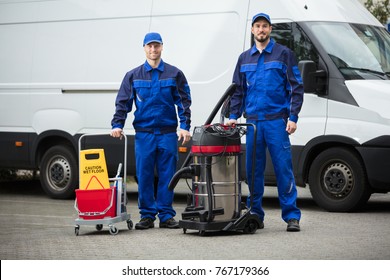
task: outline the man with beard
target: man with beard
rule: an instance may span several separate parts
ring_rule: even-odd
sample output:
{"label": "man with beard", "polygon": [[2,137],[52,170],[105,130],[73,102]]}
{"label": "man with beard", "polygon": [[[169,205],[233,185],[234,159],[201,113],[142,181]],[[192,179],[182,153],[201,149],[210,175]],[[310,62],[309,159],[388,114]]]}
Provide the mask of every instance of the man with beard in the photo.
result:
{"label": "man with beard", "polygon": [[[247,145],[246,156],[246,166],[248,182],[251,184],[252,171],[255,175],[253,191],[250,195],[253,199],[252,212],[258,215],[263,222],[265,214],[262,208],[262,199],[264,191],[264,174],[266,163],[266,148],[270,153],[277,180],[278,194],[282,212],[282,218],[287,224],[287,231],[300,231],[299,222],[302,214],[296,204],[297,192],[293,173],[289,135],[296,132],[298,117],[303,101],[303,84],[294,54],[290,49],[275,42],[270,36],[272,30],[271,21],[269,15],[260,12],[253,17],[251,31],[254,37],[255,43],[252,48],[242,53],[239,57],[232,81],[238,86],[231,99],[230,114],[227,125],[234,125],[242,115],[246,118],[248,123],[256,125],[257,137],[256,143],[254,143],[254,131],[252,127],[248,128],[246,140]],[[252,166],[252,152],[256,144],[256,160],[255,167]],[[259,228],[263,228],[265,224],[261,224]],[[248,196],[248,205],[251,200]]]}

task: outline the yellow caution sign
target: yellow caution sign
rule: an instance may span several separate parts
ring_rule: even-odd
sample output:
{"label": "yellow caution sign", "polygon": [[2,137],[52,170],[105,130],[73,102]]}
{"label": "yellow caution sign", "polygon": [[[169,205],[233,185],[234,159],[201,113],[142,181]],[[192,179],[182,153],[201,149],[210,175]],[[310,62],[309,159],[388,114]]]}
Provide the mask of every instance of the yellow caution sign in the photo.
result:
{"label": "yellow caution sign", "polygon": [[80,150],[80,184],[79,189],[83,190],[104,189],[109,189],[110,187],[107,168],[106,163],[104,151],[103,149],[89,149],[85,150]]}

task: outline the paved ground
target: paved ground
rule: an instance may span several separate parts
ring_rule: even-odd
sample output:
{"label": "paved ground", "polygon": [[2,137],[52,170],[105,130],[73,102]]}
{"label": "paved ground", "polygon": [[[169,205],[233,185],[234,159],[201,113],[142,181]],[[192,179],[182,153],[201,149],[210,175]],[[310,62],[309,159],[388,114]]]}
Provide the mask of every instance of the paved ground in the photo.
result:
{"label": "paved ground", "polygon": [[[275,190],[274,188],[267,188],[264,200],[264,205],[266,213],[265,228],[251,235],[232,233],[221,233],[199,236],[197,231],[189,231],[184,235],[182,230],[159,229],[156,221],[156,228],[145,231],[128,230],[125,222],[116,224],[120,231],[118,235],[110,235],[106,227],[97,232],[93,226],[81,226],[79,237],[74,234],[74,224],[77,214],[73,207],[74,200],[53,200],[44,195],[37,181],[24,182],[0,183],[0,221],[2,228],[0,235],[0,260],[43,260],[47,259],[64,260],[82,259],[109,260],[272,260],[390,260],[390,194],[374,194],[364,210],[359,213],[328,213],[317,207],[311,198],[308,190],[299,188],[299,198],[298,203],[303,213],[301,222],[302,231],[298,233],[289,233],[285,231],[286,226],[280,217],[280,211]],[[137,196],[135,182],[130,182],[128,189],[128,212],[135,223],[140,219],[136,203]],[[176,189],[175,205],[178,220],[185,207],[187,189],[183,181]]]}

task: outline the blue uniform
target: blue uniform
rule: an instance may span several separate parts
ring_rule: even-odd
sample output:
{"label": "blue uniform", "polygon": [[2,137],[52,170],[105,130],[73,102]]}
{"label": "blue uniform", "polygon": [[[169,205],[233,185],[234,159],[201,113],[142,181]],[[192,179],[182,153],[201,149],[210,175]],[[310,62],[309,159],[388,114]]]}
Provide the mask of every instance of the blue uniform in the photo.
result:
{"label": "blue uniform", "polygon": [[[264,174],[266,162],[266,148],[268,147],[273,163],[276,176],[280,203],[282,210],[282,217],[286,222],[291,219],[300,220],[301,213],[296,204],[297,191],[293,174],[289,136],[286,130],[287,119],[297,123],[303,100],[303,85],[294,54],[290,49],[277,43],[272,38],[261,54],[255,45],[250,49],[242,53],[239,57],[232,81],[238,86],[231,100],[231,110],[230,119],[237,119],[243,115],[247,118],[247,122],[255,124],[257,129],[256,156],[255,179],[253,197],[253,205],[252,209],[263,221],[264,213],[262,206],[262,198],[264,191]],[[247,138],[247,155],[246,160],[248,181],[250,184],[252,173],[253,129],[249,126]]]}
{"label": "blue uniform", "polygon": [[[191,113],[190,109],[191,101],[190,90],[186,79],[182,71],[171,65],[165,63],[161,60],[159,66],[154,69],[146,62],[142,65],[126,73],[116,99],[116,110],[112,122],[112,128],[123,128],[128,113],[131,112],[134,104],[135,108],[133,126],[136,132],[135,139],[136,173],[138,178],[139,206],[141,218],[150,218],[154,220],[157,214],[162,223],[176,215],[172,206],[173,198],[173,192],[168,190],[168,184],[175,172],[178,157],[176,132],[179,118],[180,128],[189,131],[191,120]],[[157,198],[154,197],[154,174],[155,168],[159,179],[157,190]]]}

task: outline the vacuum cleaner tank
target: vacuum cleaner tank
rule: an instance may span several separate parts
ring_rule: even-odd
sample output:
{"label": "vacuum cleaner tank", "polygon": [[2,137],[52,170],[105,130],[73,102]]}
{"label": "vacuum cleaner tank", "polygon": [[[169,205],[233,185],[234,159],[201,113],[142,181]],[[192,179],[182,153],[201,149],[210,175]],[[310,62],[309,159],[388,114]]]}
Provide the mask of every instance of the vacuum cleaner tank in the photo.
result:
{"label": "vacuum cleaner tank", "polygon": [[[239,175],[239,156],[229,155],[228,156],[218,157],[212,156],[210,162],[208,158],[200,156],[194,156],[194,163],[200,164],[201,168],[201,172],[199,177],[195,177],[193,181],[194,193],[195,207],[201,207],[208,211],[212,211],[216,209],[223,209],[223,214],[218,214],[218,212],[212,214],[213,218],[212,221],[232,220],[239,217],[241,213],[240,205],[241,201],[241,188],[238,173]],[[207,169],[210,164],[212,167],[209,173]],[[211,196],[212,202],[210,203],[209,196]],[[210,186],[211,191],[208,190]]]}
{"label": "vacuum cleaner tank", "polygon": [[[240,129],[226,126],[219,124],[201,126],[194,129],[192,150],[193,156],[193,163],[200,165],[200,175],[193,178],[194,198],[195,208],[202,208],[214,214],[210,215],[213,221],[219,221],[235,219],[240,216],[241,208],[241,188],[239,174],[240,170],[241,140]],[[217,209],[223,209],[223,213],[218,213]]]}

